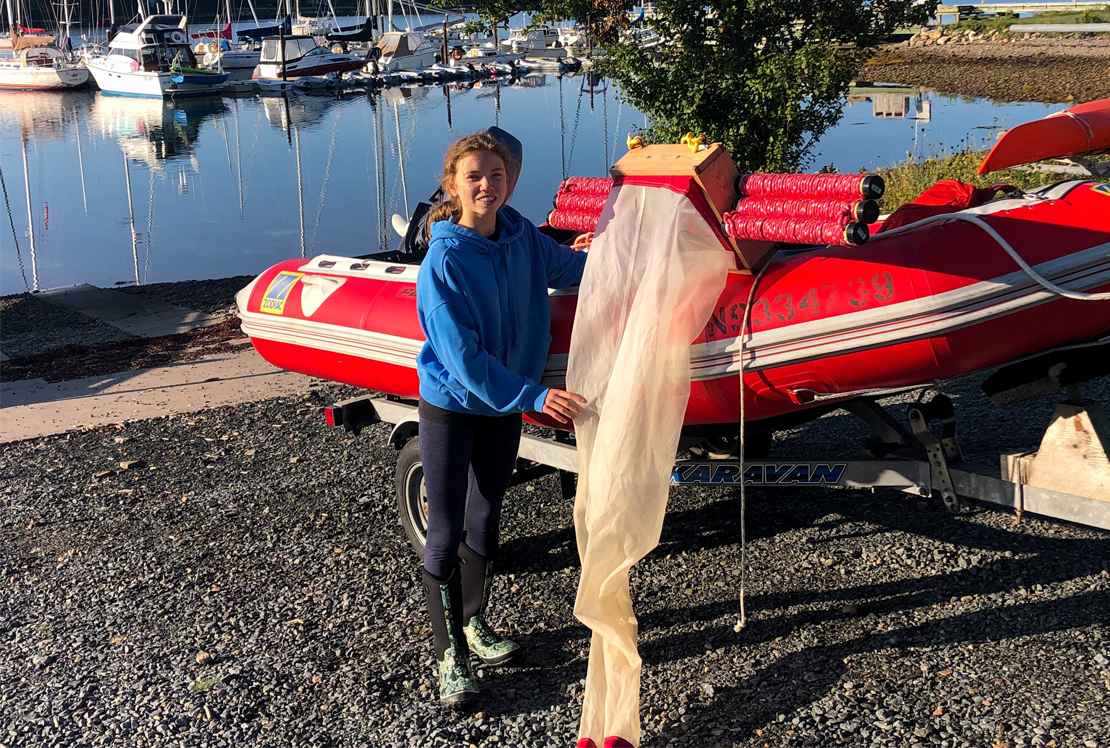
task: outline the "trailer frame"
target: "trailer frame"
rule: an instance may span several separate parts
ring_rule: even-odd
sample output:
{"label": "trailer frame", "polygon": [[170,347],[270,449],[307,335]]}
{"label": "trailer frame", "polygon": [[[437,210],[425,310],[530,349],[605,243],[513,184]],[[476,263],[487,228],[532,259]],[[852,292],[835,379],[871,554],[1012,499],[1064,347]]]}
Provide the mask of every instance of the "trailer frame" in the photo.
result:
{"label": "trailer frame", "polygon": [[[743,466],[734,458],[675,460],[671,476],[672,485],[740,486],[769,487],[818,487],[842,489],[892,489],[925,498],[937,495],[951,513],[963,513],[973,500],[1013,511],[1019,522],[1026,512],[1110,531],[1110,502],[1008,479],[1001,474],[1007,463],[1007,455],[1000,455],[1001,471],[965,462],[959,444],[957,419],[952,401],[941,393],[928,401],[911,404],[907,411],[909,430],[874,398],[864,397],[835,404],[866,424],[876,437],[868,446],[868,457],[854,460],[746,460]],[[396,470],[396,497],[401,524],[415,550],[422,556],[427,510],[419,459],[417,402],[369,393],[324,408],[328,424],[358,434],[363,428],[380,423],[393,425],[388,441],[399,452]],[[522,432],[513,485],[520,485],[557,473],[563,498],[573,500],[578,462],[572,433],[555,430],[552,438]],[[688,449],[705,437],[702,429],[684,429],[679,450]],[[1072,404],[1079,393],[1075,387],[1068,389]],[[1090,407],[1101,407],[1091,401],[1080,401]]]}

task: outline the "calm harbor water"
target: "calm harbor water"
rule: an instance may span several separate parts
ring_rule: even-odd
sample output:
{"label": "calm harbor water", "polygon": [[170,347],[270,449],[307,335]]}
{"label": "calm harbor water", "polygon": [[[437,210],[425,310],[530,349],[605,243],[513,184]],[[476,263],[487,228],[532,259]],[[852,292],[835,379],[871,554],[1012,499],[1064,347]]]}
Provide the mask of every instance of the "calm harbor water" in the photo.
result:
{"label": "calm harbor water", "polygon": [[[512,204],[538,223],[545,218],[560,180],[569,175],[599,176],[625,152],[626,133],[646,122],[603,81],[591,88],[588,77],[533,76],[519,81],[464,86],[399,88],[368,94],[273,97],[248,96],[166,101],[107,96],[95,91],[60,93],[0,92],[0,165],[8,200],[0,229],[0,295],[84,283],[102,286],[212,278],[256,273],[279,260],[300,255],[367,253],[395,243],[389,216],[407,212],[434,189],[446,146],[456,137],[496,123],[515,134],[524,144],[524,170]],[[1056,112],[1064,105],[998,103],[899,88],[870,87],[852,91],[842,121],[815,145],[810,167],[832,164],[841,171],[872,169],[904,160],[909,152],[925,158],[969,138],[993,138],[999,129]]]}

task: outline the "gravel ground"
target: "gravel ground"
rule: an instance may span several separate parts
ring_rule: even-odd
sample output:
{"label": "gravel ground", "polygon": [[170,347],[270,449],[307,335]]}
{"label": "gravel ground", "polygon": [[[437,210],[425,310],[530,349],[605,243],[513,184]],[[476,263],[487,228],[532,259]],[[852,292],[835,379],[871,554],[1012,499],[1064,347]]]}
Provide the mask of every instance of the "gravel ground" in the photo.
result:
{"label": "gravel ground", "polygon": [[[393,495],[394,453],[381,426],[354,437],[324,427],[318,408],[353,391],[328,385],[307,395],[11,444],[0,453],[0,746],[571,746],[577,725],[589,636],[570,613],[578,572],[570,509],[552,477],[512,491],[506,506],[503,573],[495,584],[493,621],[529,647],[529,667],[481,671],[487,699],[478,715],[444,716],[435,705],[429,629],[417,580],[417,561],[397,523]],[[951,517],[939,504],[897,494],[786,489],[751,490],[748,510],[749,626],[737,634],[740,506],[735,490],[674,489],[661,545],[632,573],[644,666],[642,715],[646,746],[1110,746],[1110,534],[986,509]],[[1051,402],[997,410],[967,385],[953,389],[972,454],[1032,444],[1049,417]],[[828,417],[776,441],[772,456],[855,454],[859,430],[845,417]],[[1101,381],[1090,392],[1106,400],[1110,387]]]}
{"label": "gravel ground", "polygon": [[921,86],[946,92],[1007,101],[1064,102],[1083,102],[1110,97],[1110,77],[1107,73],[1107,64],[1110,59],[1110,39],[1059,39],[1038,38],[1025,41],[963,45],[953,44],[920,48],[886,47],[859,72],[861,79]]}
{"label": "gravel ground", "polygon": [[68,345],[99,344],[127,340],[135,337],[120,329],[75,311],[68,310],[29,294],[0,297],[0,351],[12,358],[39,355],[51,350]]}

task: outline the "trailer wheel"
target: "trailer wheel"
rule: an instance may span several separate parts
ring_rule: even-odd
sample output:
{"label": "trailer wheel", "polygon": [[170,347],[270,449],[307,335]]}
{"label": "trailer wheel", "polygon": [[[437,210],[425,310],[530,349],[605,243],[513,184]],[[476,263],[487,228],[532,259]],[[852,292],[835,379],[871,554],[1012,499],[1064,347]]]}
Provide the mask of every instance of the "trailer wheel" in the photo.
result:
{"label": "trailer wheel", "polygon": [[[733,459],[738,456],[738,436],[717,436],[705,439],[697,445],[690,448],[690,452],[698,458],[716,460]],[[745,457],[760,459],[767,457],[774,436],[770,433],[750,431],[746,434],[747,442],[745,450]]]}
{"label": "trailer wheel", "polygon": [[423,559],[427,530],[428,509],[422,464],[420,456],[418,438],[413,438],[407,442],[399,454],[396,466],[396,496],[400,522],[409,542],[419,557]]}

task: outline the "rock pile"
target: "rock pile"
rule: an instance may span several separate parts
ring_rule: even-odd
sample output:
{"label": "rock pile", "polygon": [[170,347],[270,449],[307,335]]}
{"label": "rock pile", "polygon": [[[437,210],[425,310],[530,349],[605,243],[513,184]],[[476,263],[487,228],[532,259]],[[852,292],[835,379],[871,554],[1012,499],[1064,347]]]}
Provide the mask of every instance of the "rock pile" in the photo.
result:
{"label": "rock pile", "polygon": [[1014,41],[1019,38],[1004,31],[990,30],[983,32],[967,29],[925,28],[898,45],[902,47],[923,47],[936,45],[959,44],[1005,43]]}

